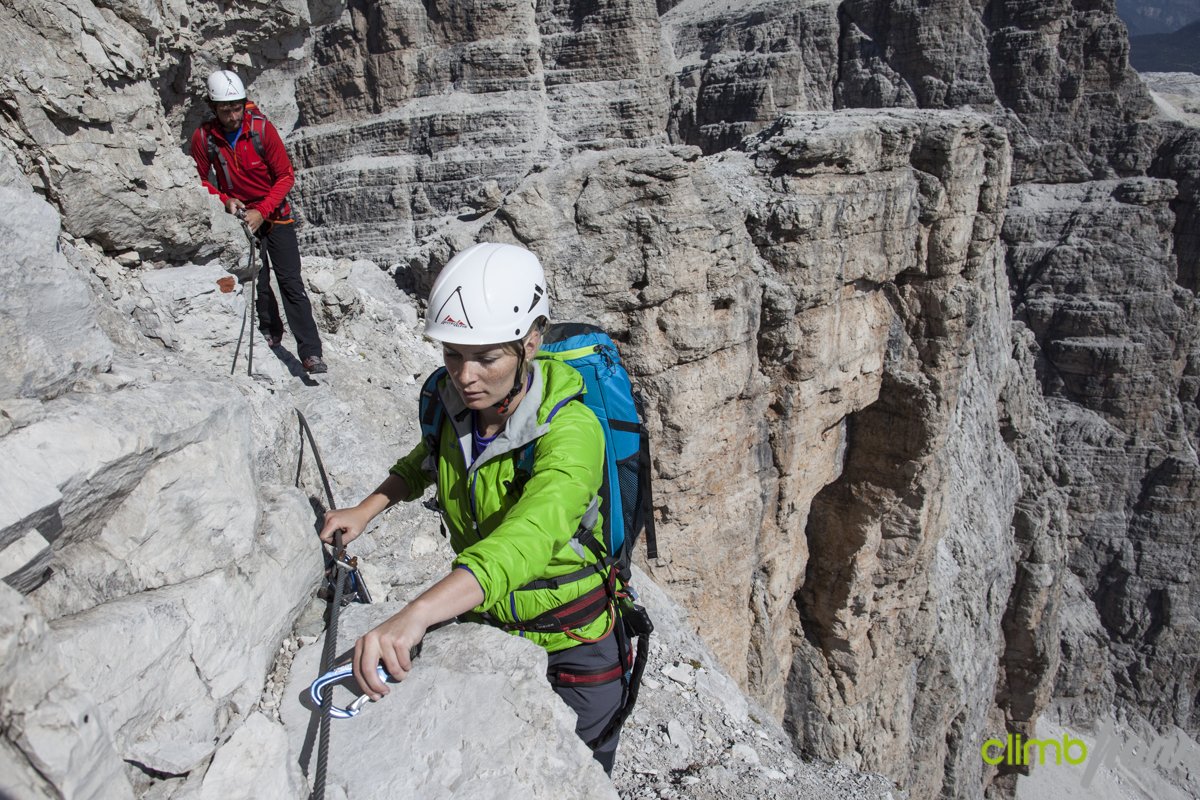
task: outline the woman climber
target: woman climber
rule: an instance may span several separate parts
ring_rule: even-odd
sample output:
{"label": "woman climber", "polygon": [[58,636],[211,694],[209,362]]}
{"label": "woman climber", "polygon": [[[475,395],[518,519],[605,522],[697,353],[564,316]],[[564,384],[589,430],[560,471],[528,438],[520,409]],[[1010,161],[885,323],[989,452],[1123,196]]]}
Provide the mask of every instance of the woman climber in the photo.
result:
{"label": "woman climber", "polygon": [[319,537],[329,543],[340,529],[344,545],[360,535],[374,517],[395,503],[419,498],[430,483],[436,483],[436,500],[456,556],[449,574],[355,643],[354,676],[373,701],[389,691],[376,672],[380,663],[395,680],[403,680],[413,667],[410,655],[430,627],[463,614],[528,638],[548,651],[548,676],[555,691],[579,715],[576,731],[611,775],[620,726],[611,724],[623,704],[623,683],[631,656],[614,604],[615,569],[604,569],[598,497],[604,472],[604,434],[594,413],[575,399],[585,389],[579,372],[558,360],[536,358],[550,312],[542,266],[534,253],[515,245],[483,243],[454,256],[437,277],[428,304],[424,334],[442,344],[445,374],[427,384],[423,413],[439,412],[433,431],[391,468],[389,476],[357,506],[329,511]]}

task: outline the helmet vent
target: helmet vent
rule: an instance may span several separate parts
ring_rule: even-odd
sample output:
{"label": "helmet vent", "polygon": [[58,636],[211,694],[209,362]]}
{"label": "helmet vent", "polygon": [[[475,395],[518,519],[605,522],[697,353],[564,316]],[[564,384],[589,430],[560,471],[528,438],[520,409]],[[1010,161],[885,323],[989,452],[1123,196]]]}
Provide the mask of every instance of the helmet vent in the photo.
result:
{"label": "helmet vent", "polygon": [[543,288],[535,283],[533,297],[527,313],[533,310],[537,305],[541,299],[544,293]]}

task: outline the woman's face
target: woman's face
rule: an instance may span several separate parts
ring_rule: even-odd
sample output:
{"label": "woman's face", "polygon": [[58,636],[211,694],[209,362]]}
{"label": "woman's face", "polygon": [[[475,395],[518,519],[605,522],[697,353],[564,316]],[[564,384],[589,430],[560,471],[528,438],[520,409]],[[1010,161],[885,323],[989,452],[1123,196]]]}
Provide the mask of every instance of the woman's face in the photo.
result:
{"label": "woman's face", "polygon": [[445,365],[452,381],[467,407],[473,410],[480,410],[492,407],[503,401],[513,387],[518,365],[518,356],[503,345],[468,345],[443,343],[443,356]]}

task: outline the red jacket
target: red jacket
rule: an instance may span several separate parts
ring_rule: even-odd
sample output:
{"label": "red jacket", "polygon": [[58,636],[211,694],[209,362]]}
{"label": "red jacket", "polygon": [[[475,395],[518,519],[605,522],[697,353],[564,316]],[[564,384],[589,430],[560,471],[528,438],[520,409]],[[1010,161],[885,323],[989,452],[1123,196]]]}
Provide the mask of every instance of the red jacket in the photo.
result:
{"label": "red jacket", "polygon": [[[293,168],[282,141],[275,127],[259,113],[253,103],[247,102],[240,135],[235,147],[231,148],[217,120],[208,120],[195,130],[191,142],[191,152],[203,185],[224,204],[232,197],[259,211],[265,219],[273,221],[291,221],[291,209],[285,198],[294,184]],[[210,159],[210,141],[215,144],[223,158]],[[261,158],[254,145],[254,133],[258,134],[263,150]],[[217,186],[209,180],[210,168],[216,173]]]}

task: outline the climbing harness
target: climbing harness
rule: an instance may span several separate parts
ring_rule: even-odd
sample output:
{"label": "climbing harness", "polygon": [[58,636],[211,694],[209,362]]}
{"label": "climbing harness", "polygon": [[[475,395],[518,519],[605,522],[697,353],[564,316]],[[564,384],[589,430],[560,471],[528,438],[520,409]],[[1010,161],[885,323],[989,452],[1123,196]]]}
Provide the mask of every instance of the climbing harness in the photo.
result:
{"label": "climbing harness", "polygon": [[248,315],[250,323],[250,335],[248,343],[248,355],[247,376],[252,375],[253,353],[253,332],[255,324],[256,290],[256,279],[258,271],[255,267],[255,255],[258,249],[258,242],[243,219],[242,226],[248,240],[250,276],[248,280],[249,288],[243,291],[243,295],[246,299],[242,322],[236,347],[230,374],[234,375],[242,341],[247,329],[246,323]]}
{"label": "climbing harness", "polygon": [[632,654],[626,649],[631,641],[636,638],[636,657],[632,658],[632,667],[622,675],[623,693],[621,705],[601,734],[586,745],[593,750],[599,748],[619,732],[636,705],[643,674],[649,658],[649,640],[654,628],[653,624],[645,608],[636,603],[637,597],[631,587],[618,593],[618,604],[620,608],[621,630],[617,640],[620,664],[629,664]]}

